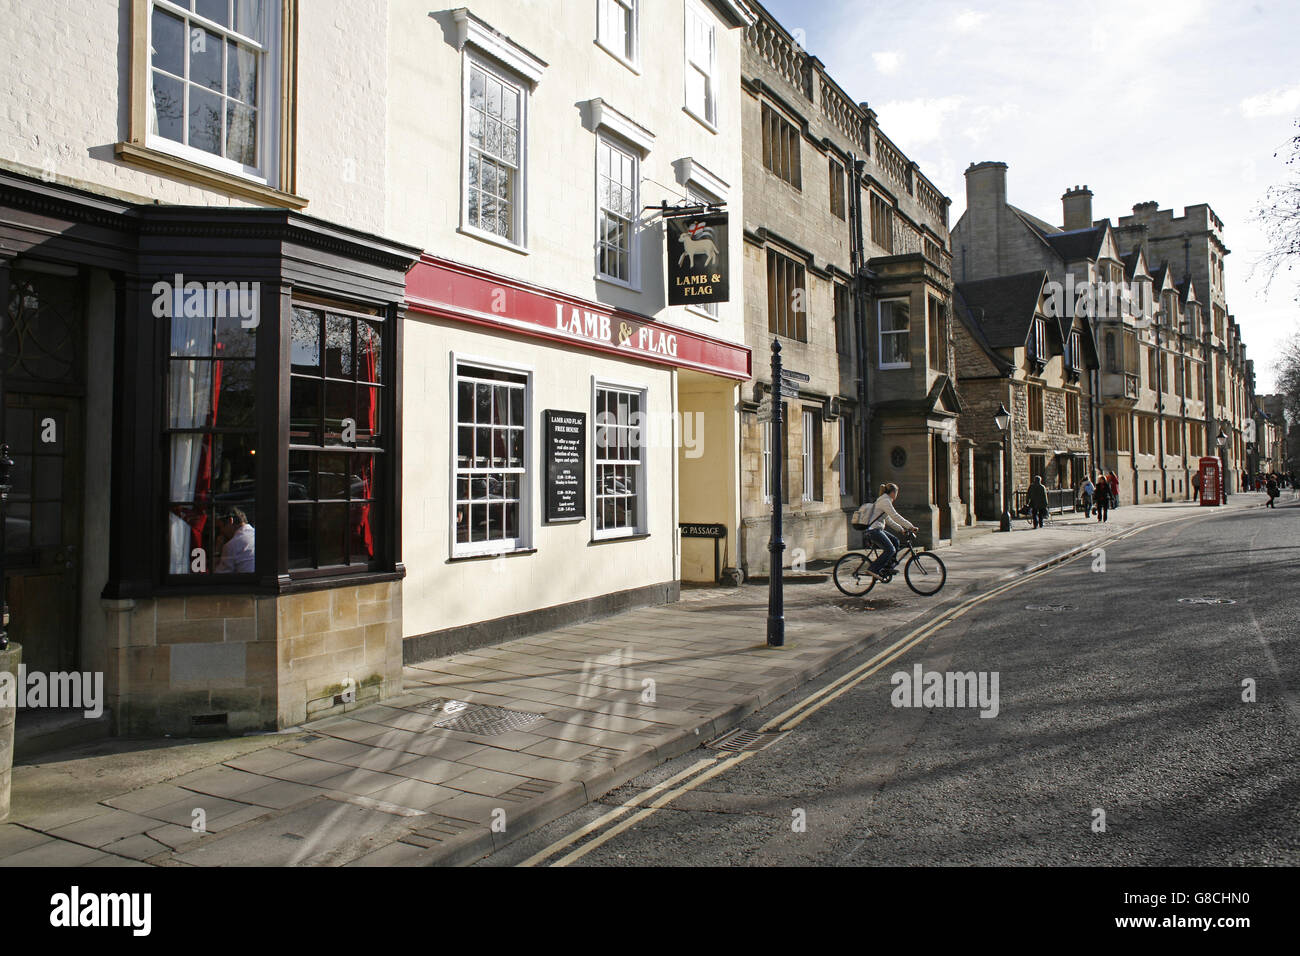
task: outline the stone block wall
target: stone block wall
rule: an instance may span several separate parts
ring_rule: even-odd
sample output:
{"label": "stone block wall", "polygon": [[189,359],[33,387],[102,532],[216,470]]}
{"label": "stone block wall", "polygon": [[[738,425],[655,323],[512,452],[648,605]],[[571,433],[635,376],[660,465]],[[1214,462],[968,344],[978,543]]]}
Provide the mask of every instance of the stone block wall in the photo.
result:
{"label": "stone block wall", "polygon": [[116,733],[131,736],[168,734],[177,736],[236,733],[280,729],[401,692],[401,590],[399,581],[280,596],[202,595],[102,602],[107,622],[107,706],[112,709]]}

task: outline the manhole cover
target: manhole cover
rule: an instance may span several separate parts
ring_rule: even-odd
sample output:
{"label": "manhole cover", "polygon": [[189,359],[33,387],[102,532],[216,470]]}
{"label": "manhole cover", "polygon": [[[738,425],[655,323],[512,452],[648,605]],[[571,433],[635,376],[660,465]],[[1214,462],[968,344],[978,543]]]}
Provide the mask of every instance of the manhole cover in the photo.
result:
{"label": "manhole cover", "polygon": [[482,705],[458,700],[436,699],[430,703],[436,719],[434,723],[435,728],[454,730],[481,736],[493,736],[524,728],[542,718],[543,714],[517,711],[486,705]]}
{"label": "manhole cover", "polygon": [[787,732],[744,730],[736,730],[705,744],[707,748],[731,752],[756,751],[764,749],[786,735]]}
{"label": "manhole cover", "polygon": [[1061,605],[1026,605],[1025,609],[1031,611],[1041,611],[1057,613],[1072,611],[1076,609],[1074,605],[1063,604]]}
{"label": "manhole cover", "polygon": [[1193,598],[1182,598],[1178,599],[1179,603],[1198,605],[1231,605],[1237,603],[1234,599],[1211,597],[1195,597]]}

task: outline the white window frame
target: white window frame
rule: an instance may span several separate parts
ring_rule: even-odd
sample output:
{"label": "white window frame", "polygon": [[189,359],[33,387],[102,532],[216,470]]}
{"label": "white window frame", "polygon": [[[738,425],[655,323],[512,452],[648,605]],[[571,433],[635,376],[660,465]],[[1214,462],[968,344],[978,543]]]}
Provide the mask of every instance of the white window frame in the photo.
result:
{"label": "white window frame", "polygon": [[1037,316],[1032,320],[1030,358],[1042,364],[1046,364],[1048,358],[1046,354],[1046,321]]}
{"label": "white window frame", "polygon": [[[460,216],[460,232],[520,252],[527,252],[528,138],[530,85],[525,79],[497,66],[487,59],[466,50],[463,55],[461,116],[462,122],[462,138]],[[469,175],[471,147],[469,137],[469,118],[471,78],[474,69],[478,69],[519,93],[519,154],[516,182],[516,193],[512,200],[514,210],[512,227],[517,239],[508,239],[471,224],[469,220]]]}
{"label": "white window frame", "polygon": [[[534,367],[474,355],[452,352],[450,356],[449,388],[450,392],[449,416],[450,438],[449,458],[448,529],[449,553],[452,558],[473,557],[531,551],[533,535],[533,486],[535,479],[533,460],[534,434],[533,405]],[[459,370],[461,365],[470,365],[524,377],[524,428],[522,458],[524,465],[520,468],[518,534],[517,538],[494,541],[459,543],[456,539],[457,480],[461,470],[458,466],[458,430],[459,426],[458,387],[461,377]],[[489,468],[485,471],[515,471],[510,468],[502,469]]]}
{"label": "white window frame", "polygon": [[[591,507],[591,541],[644,537],[647,533],[649,482],[648,400],[649,388],[645,384],[618,381],[591,376],[590,402],[592,426],[590,463],[591,485],[590,501]],[[618,459],[601,459],[598,452],[598,435],[602,425],[598,418],[598,393],[602,390],[621,392],[638,396],[642,418],[639,435],[635,436],[639,443],[639,460],[633,463],[636,468],[639,491],[636,497],[636,522],[634,527],[600,528],[600,493],[599,468],[600,464],[627,465],[629,461]]]}
{"label": "white window frame", "polygon": [[802,412],[802,424],[803,428],[801,464],[803,475],[802,486],[802,499],[805,503],[814,501],[815,485],[813,469],[816,464],[813,460],[815,448],[812,432],[815,417],[812,410],[805,408]]}
{"label": "white window frame", "polygon": [[[910,335],[912,330],[911,311],[911,301],[909,296],[896,296],[880,299],[877,303],[878,365],[879,369],[894,369],[911,368],[911,344]],[[883,307],[888,303],[899,301],[906,302],[908,306],[908,326],[906,330],[899,330],[887,331],[883,330]],[[909,361],[903,362],[885,363],[884,358],[884,351],[885,336],[908,335],[908,348],[906,352]]]}
{"label": "white window frame", "polygon": [[[147,7],[146,48],[150,53],[146,67],[146,111],[145,146],[150,149],[268,186],[277,187],[280,147],[281,60],[283,48],[280,3],[265,3],[262,9],[264,39],[260,45],[234,30],[211,21],[170,0],[149,0]],[[189,63],[195,24],[223,36],[235,39],[243,45],[259,49],[256,134],[257,138],[257,164],[250,166],[165,137],[153,131],[153,22],[155,8],[188,21],[185,46],[185,77],[177,77],[184,89],[182,124],[188,129]],[[223,52],[223,78],[228,75]]]}
{"label": "white window frame", "polygon": [[[597,279],[637,292],[641,292],[641,250],[639,225],[640,197],[639,183],[641,157],[637,149],[631,148],[615,138],[599,132],[596,137],[595,182],[595,275]],[[607,148],[630,159],[632,163],[632,216],[628,223],[628,279],[622,279],[601,270],[602,233],[601,226],[605,208],[601,199],[601,188],[600,155],[602,148]]]}
{"label": "white window frame", "polygon": [[[641,73],[639,38],[639,22],[640,4],[639,0],[596,0],[597,10],[597,23],[596,44],[637,74]],[[626,14],[627,32],[621,37],[612,36],[609,31],[610,26],[606,11],[612,6],[622,7]],[[627,50],[628,46],[631,50],[630,56]]]}
{"label": "white window frame", "polygon": [[[684,110],[711,131],[716,133],[720,111],[718,99],[719,85],[717,75],[717,23],[696,0],[685,0],[684,11],[684,89]],[[708,63],[704,66],[692,60],[692,27],[696,19],[708,27],[709,37]],[[702,74],[706,81],[706,104],[703,114],[691,107],[689,79],[693,71]],[[709,115],[707,104],[712,104],[712,116]]]}

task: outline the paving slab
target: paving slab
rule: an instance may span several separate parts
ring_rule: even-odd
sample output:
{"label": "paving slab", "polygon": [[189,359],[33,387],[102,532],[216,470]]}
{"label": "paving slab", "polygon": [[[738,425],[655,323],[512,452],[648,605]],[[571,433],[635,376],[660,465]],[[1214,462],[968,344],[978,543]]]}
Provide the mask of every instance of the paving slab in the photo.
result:
{"label": "paving slab", "polygon": [[127,836],[140,834],[157,825],[157,821],[152,818],[115,809],[108,808],[98,815],[50,831],[50,835],[62,840],[98,848]]}

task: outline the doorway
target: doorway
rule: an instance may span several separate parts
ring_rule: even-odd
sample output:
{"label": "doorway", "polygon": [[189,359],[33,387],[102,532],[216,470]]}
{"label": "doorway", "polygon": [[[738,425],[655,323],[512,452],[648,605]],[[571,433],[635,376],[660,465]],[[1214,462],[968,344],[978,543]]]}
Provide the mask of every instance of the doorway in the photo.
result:
{"label": "doorway", "polygon": [[992,451],[977,451],[974,456],[975,484],[975,507],[977,520],[997,520],[1001,513],[1001,490],[999,478],[999,455]]}
{"label": "doorway", "polygon": [[934,499],[932,503],[937,509],[939,520],[939,540],[952,540],[952,516],[950,483],[951,477],[949,454],[949,446],[937,432],[931,435],[933,477],[932,484]]}
{"label": "doorway", "polygon": [[82,432],[85,380],[84,298],[79,276],[50,271],[11,270],[3,333],[4,437],[14,463],[3,531],[5,591],[10,612],[9,637],[23,646],[23,663],[32,671],[70,671],[79,665],[79,595],[85,441]]}

